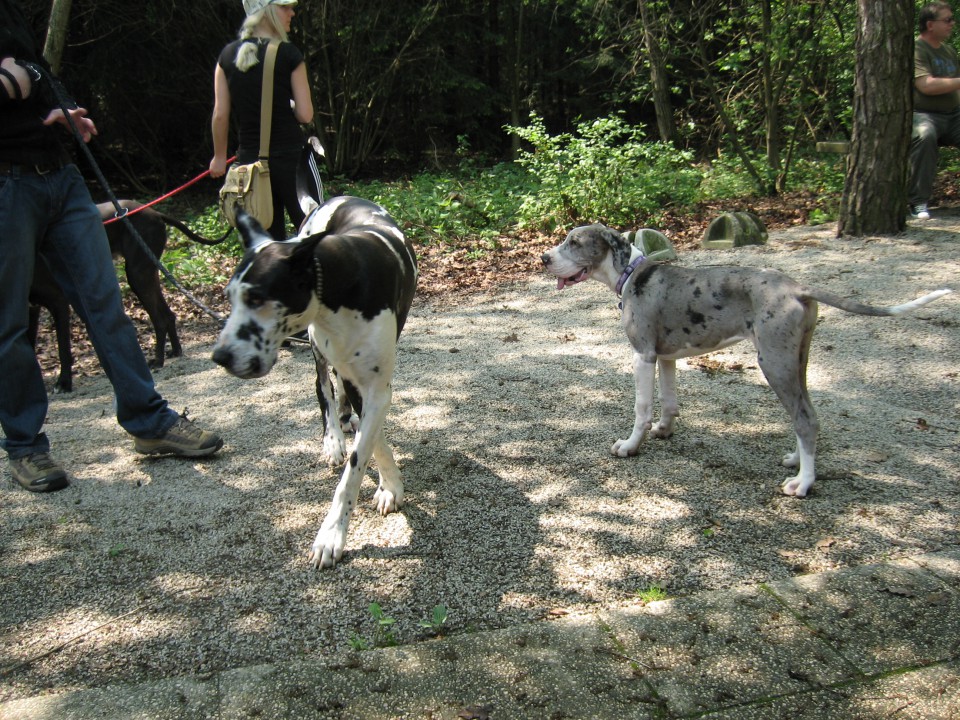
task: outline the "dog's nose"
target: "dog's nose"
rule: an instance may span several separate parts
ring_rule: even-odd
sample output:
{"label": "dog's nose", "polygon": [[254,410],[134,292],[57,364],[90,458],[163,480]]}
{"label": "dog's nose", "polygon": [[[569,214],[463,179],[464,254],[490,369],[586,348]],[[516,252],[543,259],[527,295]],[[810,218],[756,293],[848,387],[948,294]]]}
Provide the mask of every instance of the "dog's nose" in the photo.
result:
{"label": "dog's nose", "polygon": [[551,257],[549,253],[545,253],[541,256],[541,260],[544,265],[548,267],[549,266],[551,261]]}
{"label": "dog's nose", "polygon": [[221,347],[214,349],[212,357],[213,362],[224,367],[228,368],[232,365],[233,359],[232,353],[228,349]]}

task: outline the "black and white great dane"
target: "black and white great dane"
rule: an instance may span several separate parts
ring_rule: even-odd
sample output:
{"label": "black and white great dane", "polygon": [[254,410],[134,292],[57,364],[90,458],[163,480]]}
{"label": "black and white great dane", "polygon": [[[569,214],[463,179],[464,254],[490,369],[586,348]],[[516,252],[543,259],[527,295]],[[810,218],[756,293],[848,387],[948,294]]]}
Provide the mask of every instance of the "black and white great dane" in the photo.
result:
{"label": "black and white great dane", "polygon": [[276,362],[279,347],[286,337],[308,328],[317,370],[316,386],[324,427],[324,451],[331,465],[340,465],[347,456],[342,424],[351,426],[351,414],[341,391],[338,402],[327,365],[332,367],[358,417],[354,446],[333,497],[332,505],[316,536],[308,559],[317,567],[331,567],[342,557],[348,526],[371,455],[376,459],[380,482],[374,499],[379,512],[384,515],[397,510],[403,501],[403,479],[381,429],[391,403],[396,344],[414,297],[418,271],[414,249],[388,213],[380,206],[360,198],[342,196],[331,199],[309,214],[296,237],[283,242],[274,241],[254,219],[239,211],[238,226],[246,251],[225,291],[232,310],[213,350],[213,360],[238,377],[246,379],[266,376]]}
{"label": "black and white great dane", "polygon": [[[675,360],[709,352],[749,339],[757,349],[759,366],[793,422],[798,448],[783,458],[783,466],[800,468],[796,476],[784,480],[783,493],[804,498],[815,480],[815,457],[818,423],[806,386],[806,370],[819,302],[856,314],[875,316],[896,316],[921,307],[951,292],[943,288],[904,304],[885,308],[869,306],[797,282],[777,271],[742,267],[711,266],[693,269],[646,261],[641,251],[615,230],[599,224],[574,228],[560,245],[542,255],[543,265],[556,277],[559,290],[591,278],[600,281],[622,297],[622,324],[634,350],[635,421],[631,435],[614,443],[610,453],[622,457],[635,455],[646,434],[665,439],[672,434],[679,409],[676,393]],[[655,374],[659,364],[661,420],[652,423]]]}

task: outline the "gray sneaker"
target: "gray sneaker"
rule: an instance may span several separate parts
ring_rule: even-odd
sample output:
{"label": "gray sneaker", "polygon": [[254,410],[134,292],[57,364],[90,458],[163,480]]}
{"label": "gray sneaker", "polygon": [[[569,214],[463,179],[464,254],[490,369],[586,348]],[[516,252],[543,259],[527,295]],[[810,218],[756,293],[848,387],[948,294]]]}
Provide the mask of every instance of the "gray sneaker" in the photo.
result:
{"label": "gray sneaker", "polygon": [[134,446],[136,452],[149,455],[172,455],[188,457],[199,457],[211,455],[219,450],[223,444],[222,438],[215,434],[200,428],[188,419],[186,411],[177,418],[177,422],[161,438],[151,439],[135,437]]}
{"label": "gray sneaker", "polygon": [[36,453],[21,458],[11,459],[9,463],[13,479],[23,488],[32,492],[50,492],[60,490],[69,485],[66,473],[60,465],[51,459],[48,453]]}

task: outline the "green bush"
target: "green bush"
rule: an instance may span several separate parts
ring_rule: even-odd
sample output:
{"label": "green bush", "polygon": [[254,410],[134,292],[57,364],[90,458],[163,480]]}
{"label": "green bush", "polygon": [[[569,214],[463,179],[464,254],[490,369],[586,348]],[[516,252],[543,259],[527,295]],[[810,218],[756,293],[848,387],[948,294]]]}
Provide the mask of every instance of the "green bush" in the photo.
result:
{"label": "green bush", "polygon": [[550,230],[584,222],[599,222],[620,227],[633,225],[638,217],[652,215],[668,207],[684,206],[697,198],[701,175],[692,165],[692,154],[661,142],[645,142],[641,128],[628,125],[620,116],[579,123],[575,134],[562,133],[554,136],[547,133],[542,119],[533,114],[527,127],[507,127],[507,131],[523,139],[532,148],[521,152],[518,163],[540,182],[539,191],[526,196],[520,207],[518,225]]}

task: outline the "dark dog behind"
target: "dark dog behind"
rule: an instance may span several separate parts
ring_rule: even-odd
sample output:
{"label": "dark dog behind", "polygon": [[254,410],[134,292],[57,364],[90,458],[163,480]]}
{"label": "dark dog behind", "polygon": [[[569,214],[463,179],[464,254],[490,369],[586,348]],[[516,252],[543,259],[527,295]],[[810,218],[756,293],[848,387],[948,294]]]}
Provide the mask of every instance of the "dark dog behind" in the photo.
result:
{"label": "dark dog behind", "polygon": [[[163,296],[155,258],[160,258],[166,246],[168,225],[176,228],[193,241],[201,244],[212,245],[222,242],[230,231],[214,241],[197,234],[179,220],[147,207],[131,215],[129,219],[143,239],[154,257],[150,256],[132,234],[124,220],[118,220],[105,226],[112,254],[124,258],[127,281],[147,313],[153,326],[156,339],[154,357],[149,363],[152,368],[162,368],[166,354],[166,342],[169,337],[172,357],[181,356],[182,350],[176,328],[176,317]],[[60,373],[55,384],[55,391],[68,392],[72,390],[72,359],[69,304],[45,262],[39,259],[36,266],[30,294],[31,308],[29,334],[35,346],[38,332],[40,306],[47,308],[54,322],[59,352]],[[104,221],[114,216],[115,207],[110,203],[102,203],[97,206]],[[120,200],[119,205],[132,211],[142,207],[141,203],[129,200]]]}

